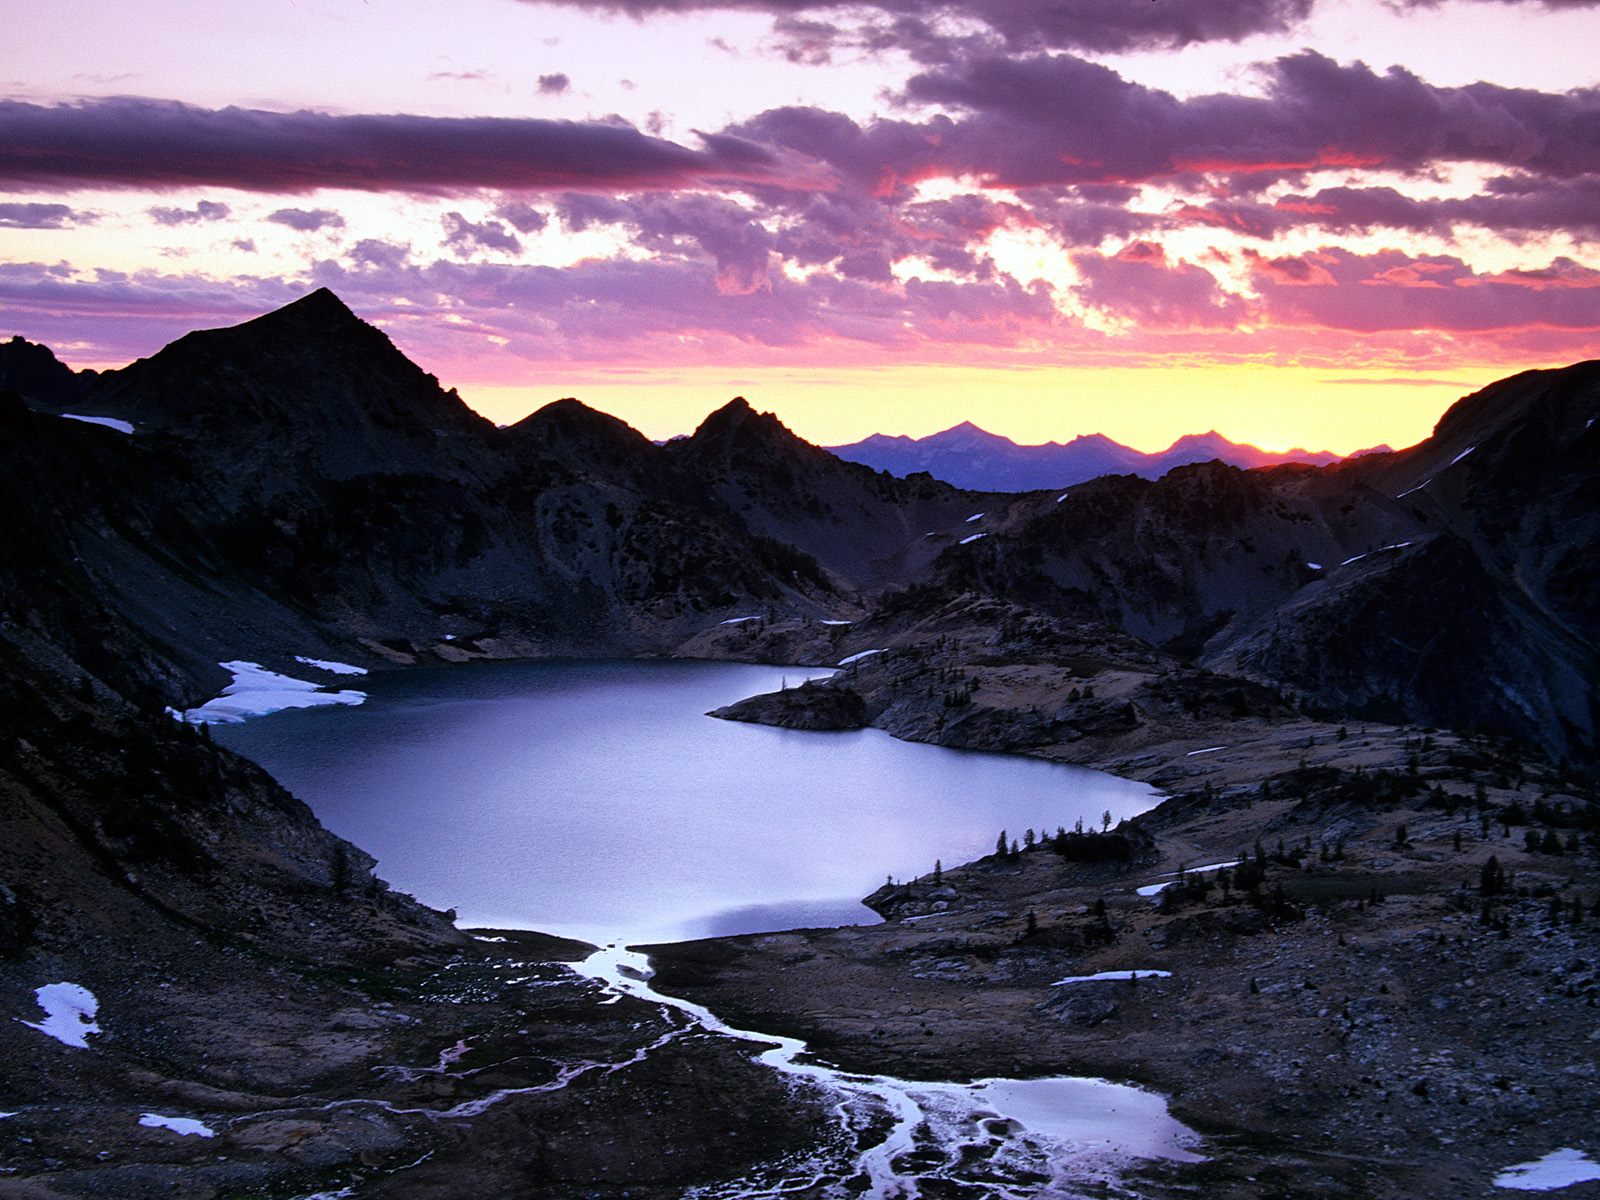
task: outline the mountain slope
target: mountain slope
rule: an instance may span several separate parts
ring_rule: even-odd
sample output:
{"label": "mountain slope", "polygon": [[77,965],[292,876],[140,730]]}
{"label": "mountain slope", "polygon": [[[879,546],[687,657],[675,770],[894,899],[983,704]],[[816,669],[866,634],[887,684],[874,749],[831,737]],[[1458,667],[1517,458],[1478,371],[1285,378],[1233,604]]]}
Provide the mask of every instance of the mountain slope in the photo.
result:
{"label": "mountain slope", "polygon": [[675,466],[756,534],[790,544],[820,562],[841,579],[859,588],[892,582],[932,556],[927,534],[949,534],[996,498],[968,492],[928,478],[901,480],[842,459],[793,435],[774,415],[757,412],[741,397],[708,416],[692,437],[666,443],[662,449]]}
{"label": "mountain slope", "polygon": [[1527,373],[1465,398],[1442,418],[1433,437],[1405,452],[1373,455],[1320,469],[1288,466],[1245,472],[1216,463],[1181,468],[1154,482],[1114,476],[1079,485],[1062,496],[1020,500],[982,542],[947,548],[926,576],[946,590],[979,590],[1053,613],[1100,620],[1217,668],[1288,684],[1331,712],[1381,712],[1391,718],[1504,732],[1542,745],[1551,753],[1591,759],[1596,751],[1597,599],[1600,595],[1600,432],[1600,364],[1588,363],[1557,371]]}

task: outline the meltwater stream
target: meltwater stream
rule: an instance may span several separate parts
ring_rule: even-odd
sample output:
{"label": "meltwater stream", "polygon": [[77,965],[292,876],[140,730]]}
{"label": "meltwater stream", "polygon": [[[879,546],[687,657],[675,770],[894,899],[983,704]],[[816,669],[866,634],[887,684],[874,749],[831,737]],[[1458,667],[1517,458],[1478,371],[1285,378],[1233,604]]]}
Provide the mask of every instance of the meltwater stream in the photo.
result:
{"label": "meltwater stream", "polygon": [[[575,968],[607,988],[676,1009],[704,1031],[767,1045],[756,1060],[787,1075],[796,1086],[821,1089],[837,1115],[844,1148],[821,1149],[805,1160],[772,1164],[752,1176],[692,1192],[696,1200],[766,1200],[793,1194],[885,1200],[916,1200],[927,1195],[978,1194],[961,1188],[981,1187],[990,1200],[1038,1200],[1084,1196],[1089,1185],[1101,1196],[1133,1161],[1158,1159],[1182,1163],[1200,1162],[1199,1136],[1170,1116],[1165,1101],[1156,1094],[1094,1078],[980,1079],[965,1083],[903,1080],[888,1076],[848,1073],[806,1059],[806,1044],[798,1039],[732,1028],[703,1006],[655,992],[648,983],[652,971],[644,954],[613,946],[598,951]],[[878,1141],[861,1135],[885,1113],[889,1119],[888,1133]]]}
{"label": "meltwater stream", "polygon": [[[875,920],[856,900],[891,874],[903,877],[984,854],[1001,828],[1050,830],[1143,812],[1158,798],[1148,787],[1099,773],[1003,755],[968,753],[895,741],[877,730],[819,735],[707,719],[707,710],[820,672],[722,663],[570,662],[487,664],[381,675],[362,681],[370,699],[358,706],[286,712],[216,729],[217,739],[261,763],[312,807],[325,824],[379,857],[381,874],[431,905],[458,907],[462,924],[540,929],[609,944],[574,969],[601,986],[678,1012],[681,1033],[698,1030],[762,1044],[758,1059],[803,1088],[819,1089],[838,1115],[840,1138],[809,1161],[770,1164],[755,1175],[693,1193],[704,1200],[810,1195],[902,1200],[957,1191],[1008,1200],[1101,1193],[1133,1160],[1197,1161],[1197,1136],[1173,1119],[1159,1095],[1085,1077],[919,1082],[845,1073],[808,1060],[799,1040],[731,1028],[704,1007],[653,991],[646,956],[621,947],[642,942]],[[551,1083],[472,1101],[436,1116],[463,1120],[524,1090],[559,1088],[593,1070],[625,1070],[650,1048],[620,1063],[575,1062]]]}

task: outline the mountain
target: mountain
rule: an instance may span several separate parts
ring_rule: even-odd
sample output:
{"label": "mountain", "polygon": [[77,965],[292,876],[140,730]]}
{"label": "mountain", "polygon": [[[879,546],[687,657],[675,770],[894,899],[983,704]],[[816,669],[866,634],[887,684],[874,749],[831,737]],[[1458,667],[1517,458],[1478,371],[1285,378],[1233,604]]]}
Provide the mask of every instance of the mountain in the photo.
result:
{"label": "mountain", "polygon": [[94,371],[75,372],[60,361],[49,347],[27,341],[18,335],[0,343],[0,388],[9,388],[35,404],[57,411],[70,408],[80,401],[97,375]]}
{"label": "mountain", "polygon": [[1064,444],[1021,445],[967,422],[920,439],[877,434],[852,444],[829,447],[837,456],[903,477],[922,471],[963,488],[995,492],[1058,489],[1105,475],[1130,474],[1153,480],[1180,466],[1215,460],[1246,469],[1288,463],[1326,465],[1340,460],[1334,453],[1294,450],[1278,453],[1230,441],[1215,431],[1181,437],[1165,450],[1151,455],[1120,444],[1100,434],[1079,436]]}
{"label": "mountain", "polygon": [[993,497],[965,491],[929,478],[901,480],[840,458],[797,437],[772,414],[758,412],[740,397],[708,416],[691,437],[665,443],[662,453],[728,510],[737,514],[754,533],[795,546],[856,587],[893,583],[930,556],[929,536],[958,528],[976,510],[988,507]]}
{"label": "mountain", "polygon": [[1049,613],[1105,623],[1208,667],[1289,686],[1322,711],[1512,734],[1559,756],[1593,759],[1600,719],[1593,682],[1600,674],[1600,517],[1600,363],[1583,363],[1562,370],[1525,373],[1464,398],[1442,417],[1432,437],[1407,451],[1371,454],[1322,468],[1288,465],[1245,471],[1215,461],[1181,467],[1152,482],[1127,476],[1101,477],[1052,496],[1019,497],[979,543],[946,547],[925,578],[945,592],[979,591]]}

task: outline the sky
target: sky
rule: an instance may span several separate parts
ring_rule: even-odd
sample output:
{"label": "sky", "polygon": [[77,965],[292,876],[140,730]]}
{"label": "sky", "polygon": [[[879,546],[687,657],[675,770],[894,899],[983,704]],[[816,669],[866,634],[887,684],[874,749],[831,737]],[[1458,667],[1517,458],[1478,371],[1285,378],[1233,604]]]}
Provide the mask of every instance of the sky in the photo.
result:
{"label": "sky", "polygon": [[1519,369],[1564,365],[1600,350],[1600,0],[874,0],[846,6],[779,0],[139,0],[10,0],[0,64],[0,333],[45,342],[73,366],[118,367],[193,329],[237,323],[325,285],[488,417],[506,423],[555,398],[574,395],[659,438],[685,432],[736,393],[825,445],[883,432],[924,435],[965,420],[1028,443],[1099,431],[1148,451],[1207,428],[1270,448],[1354,449],[1416,442],[1455,398]]}

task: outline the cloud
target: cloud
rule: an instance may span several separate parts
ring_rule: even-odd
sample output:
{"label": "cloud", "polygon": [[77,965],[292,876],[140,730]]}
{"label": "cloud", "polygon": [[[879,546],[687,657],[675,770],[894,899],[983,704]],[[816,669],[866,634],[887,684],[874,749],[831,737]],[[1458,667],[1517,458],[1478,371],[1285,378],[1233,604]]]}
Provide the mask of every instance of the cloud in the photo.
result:
{"label": "cloud", "polygon": [[1457,257],[1446,255],[1411,256],[1395,249],[1361,255],[1342,248],[1325,247],[1309,257],[1325,285],[1307,287],[1285,270],[1286,259],[1270,260],[1247,254],[1267,314],[1275,324],[1367,333],[1428,330],[1458,333],[1534,330],[1582,332],[1600,331],[1600,309],[1592,289],[1600,282],[1600,272],[1559,257],[1543,269],[1480,275]]}
{"label": "cloud", "polygon": [[54,203],[6,202],[0,204],[0,228],[31,229],[64,229],[95,222],[98,218],[94,213],[75,210],[64,204]]}
{"label": "cloud", "polygon": [[270,222],[281,225],[296,231],[307,233],[330,229],[343,228],[346,223],[342,215],[330,209],[313,209],[285,208],[274,211],[264,219]]}
{"label": "cloud", "polygon": [[185,209],[174,207],[154,207],[148,210],[150,216],[159,224],[170,227],[174,226],[214,221],[224,219],[230,215],[230,207],[223,203],[200,200],[194,209]]}
{"label": "cloud", "polygon": [[459,212],[453,211],[444,214],[443,221],[446,234],[444,243],[465,256],[481,250],[499,251],[516,254],[522,249],[520,242],[507,226],[497,221],[471,222]]}
{"label": "cloud", "polygon": [[1041,48],[1111,52],[1160,47],[1174,48],[1215,40],[1236,41],[1255,34],[1287,31],[1310,13],[1313,0],[1169,0],[1125,2],[1110,0],[871,0],[850,5],[831,0],[559,0],[566,6],[642,17],[653,14],[698,11],[740,11],[772,15],[780,42],[795,61],[824,63],[840,45],[909,50],[925,58],[941,56],[943,41],[970,42],[972,26],[1011,51]]}
{"label": "cloud", "polygon": [[507,222],[520,233],[527,234],[543,230],[548,225],[549,215],[525,202],[515,201],[508,201],[497,206],[493,211],[493,215]]}
{"label": "cloud", "polygon": [[538,76],[537,85],[539,93],[547,95],[557,95],[565,93],[570,89],[571,83],[569,76],[564,73],[553,73]]}
{"label": "cloud", "polygon": [[1141,329],[1232,329],[1248,314],[1243,298],[1224,291],[1209,271],[1188,262],[1170,262],[1161,247],[1149,242],[1135,241],[1114,255],[1079,254],[1072,257],[1082,281],[1078,297],[1119,321],[1136,323]]}
{"label": "cloud", "polygon": [[[1108,67],[1067,55],[986,56],[913,76],[904,90],[904,102],[944,110],[914,125],[880,123],[847,140],[845,165],[855,168],[860,137],[877,144],[880,182],[965,172],[1003,186],[1038,186],[1223,177],[1243,191],[1322,168],[1377,168],[1414,172],[1439,163],[1485,163],[1561,179],[1600,172],[1600,89],[1586,88],[1558,94],[1482,83],[1437,88],[1399,66],[1379,74],[1362,63],[1343,65],[1309,50],[1257,68],[1265,95],[1204,95],[1186,99],[1124,79]],[[781,145],[793,137],[787,121],[768,113],[749,126]]]}
{"label": "cloud", "polygon": [[212,110],[174,101],[110,97],[54,106],[0,101],[0,186],[163,189],[190,186],[221,186],[266,193],[305,193],[322,187],[448,195],[484,188],[527,190],[558,188],[671,188],[718,180],[780,179],[785,168],[770,151],[730,135],[708,135],[699,150],[645,135],[627,124],[502,118],[444,118],[409,115],[337,115],[308,111],[282,113],[232,107]]}

